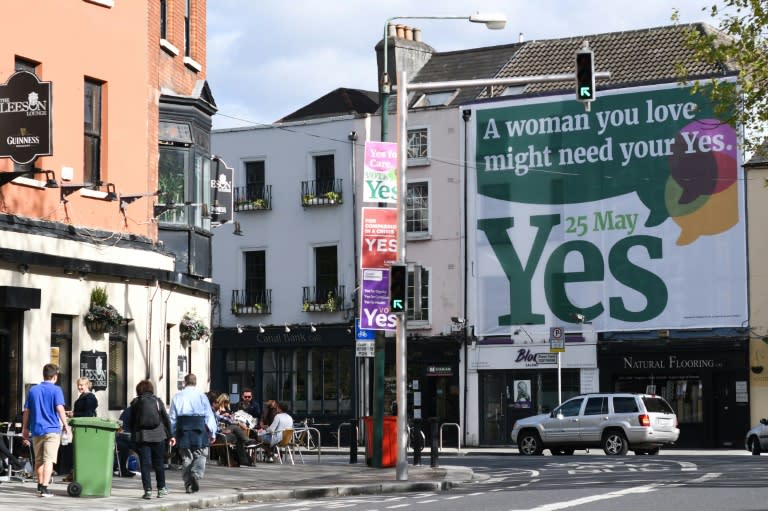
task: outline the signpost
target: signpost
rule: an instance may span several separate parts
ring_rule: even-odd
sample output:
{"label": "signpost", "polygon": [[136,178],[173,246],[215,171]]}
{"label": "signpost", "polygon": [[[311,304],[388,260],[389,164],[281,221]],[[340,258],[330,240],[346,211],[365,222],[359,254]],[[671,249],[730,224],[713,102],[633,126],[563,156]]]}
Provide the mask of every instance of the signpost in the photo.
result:
{"label": "signpost", "polygon": [[558,404],[562,403],[561,360],[561,353],[565,352],[564,333],[564,328],[561,326],[550,327],[550,353],[556,353],[557,359],[558,394]]}

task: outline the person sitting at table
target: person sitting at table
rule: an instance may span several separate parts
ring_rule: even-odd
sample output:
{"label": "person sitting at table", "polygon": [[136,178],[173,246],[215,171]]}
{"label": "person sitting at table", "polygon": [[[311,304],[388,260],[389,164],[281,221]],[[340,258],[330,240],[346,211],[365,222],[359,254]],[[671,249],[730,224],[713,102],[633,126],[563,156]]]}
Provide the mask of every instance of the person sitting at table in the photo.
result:
{"label": "person sitting at table", "polygon": [[233,415],[230,409],[230,401],[229,396],[225,393],[223,393],[216,398],[213,405],[213,409],[218,425],[218,433],[224,435],[228,443],[234,444],[238,461],[241,466],[251,466],[252,463],[246,452],[245,446],[248,441],[248,437],[240,423],[234,420]]}
{"label": "person sitting at table", "polygon": [[285,406],[274,400],[274,409],[276,413],[270,426],[265,429],[260,429],[258,433],[259,438],[264,445],[265,455],[267,459],[271,459],[274,454],[274,446],[278,444],[282,439],[283,431],[287,429],[293,429],[293,419],[285,410]]}
{"label": "person sitting at table", "polygon": [[266,429],[273,421],[277,413],[275,406],[276,405],[276,401],[272,399],[265,401],[260,418],[259,425],[259,429]]}
{"label": "person sitting at table", "polygon": [[119,472],[119,477],[134,477],[135,473],[128,469],[127,462],[131,451],[136,451],[137,449],[134,445],[131,439],[132,437],[130,427],[132,419],[131,416],[131,407],[130,404],[120,413],[119,421],[121,425],[116,434],[115,444],[117,452],[115,458],[113,469]]}
{"label": "person sitting at table", "polygon": [[13,469],[17,471],[23,470],[24,464],[20,459],[14,456],[4,441],[0,439],[0,468],[1,466],[4,473],[6,468],[4,465],[4,461],[7,459]]}

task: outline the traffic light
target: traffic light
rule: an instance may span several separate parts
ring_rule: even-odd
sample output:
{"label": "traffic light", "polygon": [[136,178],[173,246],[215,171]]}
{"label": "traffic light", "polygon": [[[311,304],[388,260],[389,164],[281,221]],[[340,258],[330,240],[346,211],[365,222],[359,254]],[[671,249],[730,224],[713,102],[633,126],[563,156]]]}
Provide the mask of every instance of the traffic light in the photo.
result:
{"label": "traffic light", "polygon": [[576,52],[576,99],[583,102],[594,101],[596,92],[595,89],[594,66],[594,56],[592,50],[586,49],[582,49]]}
{"label": "traffic light", "polygon": [[389,300],[390,312],[395,313],[404,313],[406,308],[407,288],[407,265],[394,264],[390,267],[389,290]]}

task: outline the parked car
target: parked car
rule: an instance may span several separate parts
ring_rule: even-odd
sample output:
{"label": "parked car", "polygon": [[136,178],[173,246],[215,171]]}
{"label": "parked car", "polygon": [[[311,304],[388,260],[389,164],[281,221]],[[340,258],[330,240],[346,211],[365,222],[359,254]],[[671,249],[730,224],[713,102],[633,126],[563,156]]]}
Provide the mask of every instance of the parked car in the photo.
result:
{"label": "parked car", "polygon": [[655,395],[628,393],[597,393],[577,396],[566,401],[549,413],[521,419],[516,422],[511,433],[511,441],[517,444],[520,453],[524,455],[539,455],[547,448],[555,455],[562,454],[571,455],[577,449],[602,448],[607,455],[625,455],[630,449],[636,454],[657,454],[662,446],[670,445],[677,441],[680,433],[675,412],[663,398]]}
{"label": "parked car", "polygon": [[763,452],[768,451],[768,419],[762,418],[758,424],[748,431],[745,437],[745,448],[754,455],[759,455]]}

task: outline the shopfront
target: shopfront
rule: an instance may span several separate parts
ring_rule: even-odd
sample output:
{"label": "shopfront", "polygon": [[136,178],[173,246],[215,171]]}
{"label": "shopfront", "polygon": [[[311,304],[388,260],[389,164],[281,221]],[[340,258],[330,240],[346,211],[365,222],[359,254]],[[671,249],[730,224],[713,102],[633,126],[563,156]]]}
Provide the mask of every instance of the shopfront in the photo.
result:
{"label": "shopfront", "polygon": [[741,448],[745,432],[749,429],[748,340],[740,338],[706,339],[601,340],[598,351],[598,363],[600,370],[600,389],[605,390],[653,393],[664,397],[676,411],[681,431],[677,446],[707,448]]}
{"label": "shopfront", "polygon": [[597,391],[595,343],[585,343],[582,336],[571,337],[576,342],[566,343],[566,351],[560,354],[560,370],[558,371],[557,353],[550,352],[549,344],[542,343],[530,344],[512,344],[509,339],[487,339],[479,343],[476,350],[476,360],[473,365],[477,368],[479,392],[478,417],[479,441],[481,445],[505,445],[511,443],[509,434],[517,420],[534,415],[548,412],[558,405],[560,397],[564,400],[580,393]]}
{"label": "shopfront", "polygon": [[318,326],[313,333],[309,327],[293,327],[289,333],[281,327],[263,327],[263,333],[257,328],[246,328],[240,333],[235,329],[217,329],[214,333],[212,352],[212,390],[229,393],[234,404],[243,388],[251,388],[255,399],[262,403],[268,399],[276,399],[285,405],[295,421],[309,419],[321,429],[324,442],[330,441],[339,424],[356,416],[356,376],[358,364],[355,358],[353,334],[349,333],[347,326],[333,327]]}

